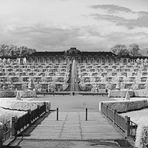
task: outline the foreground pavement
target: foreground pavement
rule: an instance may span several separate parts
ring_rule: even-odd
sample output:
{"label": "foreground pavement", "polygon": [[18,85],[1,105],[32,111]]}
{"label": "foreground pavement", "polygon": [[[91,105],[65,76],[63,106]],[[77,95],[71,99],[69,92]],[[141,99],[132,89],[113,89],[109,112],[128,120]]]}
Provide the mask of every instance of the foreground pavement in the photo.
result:
{"label": "foreground pavement", "polygon": [[11,144],[11,147],[26,148],[125,148],[130,147],[119,133],[115,130],[111,124],[109,124],[107,120],[102,116],[100,112],[90,112],[88,115],[88,121],[85,121],[85,112],[60,112],[59,115],[59,119],[60,120],[56,121],[56,112],[52,112],[52,113],[48,115],[45,119],[33,125],[27,130]]}
{"label": "foreground pavement", "polygon": [[106,119],[98,112],[92,112],[88,113],[88,121],[85,121],[85,112],[60,112],[59,115],[59,121],[56,121],[56,112],[53,112],[40,123],[28,136],[24,137],[24,139],[62,139],[77,140],[81,140],[100,139],[120,139],[122,138],[120,134],[114,129],[112,125],[110,125]]}
{"label": "foreground pavement", "polygon": [[[24,140],[18,145],[20,146],[13,146],[13,148],[15,147],[16,148],[132,148],[128,145],[120,146],[121,145],[117,142],[119,141],[105,140],[99,140],[85,141],[81,141],[67,140],[63,141],[65,140],[43,140],[45,141],[41,140]],[[8,146],[7,148],[9,148]],[[10,148],[12,148],[11,146]]]}
{"label": "foreground pavement", "polygon": [[[46,101],[50,101],[52,105],[50,109],[55,110],[58,106],[60,110],[59,115],[59,119],[60,120],[56,121],[56,112],[53,112],[43,117],[36,122],[30,127],[21,134],[23,135],[18,136],[16,140],[10,143],[10,147],[21,148],[131,148],[127,141],[120,135],[108,121],[99,111],[99,101],[107,101],[112,100],[106,96],[83,96],[77,95],[75,96],[40,96],[37,98],[30,100]],[[85,109],[86,105],[88,108],[88,121],[85,121]]]}

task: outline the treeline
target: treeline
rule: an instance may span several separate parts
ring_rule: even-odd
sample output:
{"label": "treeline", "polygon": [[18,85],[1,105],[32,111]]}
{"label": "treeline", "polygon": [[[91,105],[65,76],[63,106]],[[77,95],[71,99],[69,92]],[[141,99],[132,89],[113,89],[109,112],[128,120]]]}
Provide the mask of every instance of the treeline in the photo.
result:
{"label": "treeline", "polygon": [[132,44],[131,44],[128,46],[127,46],[123,44],[118,44],[112,47],[111,49],[112,53],[113,53],[119,56],[130,56],[134,57],[141,56],[140,51],[141,50],[138,44],[134,43]]}
{"label": "treeline", "polygon": [[4,44],[0,45],[0,57],[25,57],[35,52],[36,52],[36,50],[31,48],[29,48],[25,46],[21,46],[19,47],[15,45],[11,45]]}

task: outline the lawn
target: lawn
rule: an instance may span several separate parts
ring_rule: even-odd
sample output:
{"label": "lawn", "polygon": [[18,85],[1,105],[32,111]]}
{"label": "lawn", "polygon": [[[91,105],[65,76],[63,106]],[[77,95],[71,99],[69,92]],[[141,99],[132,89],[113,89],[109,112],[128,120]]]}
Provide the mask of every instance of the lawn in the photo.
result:
{"label": "lawn", "polygon": [[124,113],[123,112],[122,116],[128,116],[131,118],[131,122],[132,121],[139,125],[143,125],[148,126],[148,108],[140,110]]}
{"label": "lawn", "polygon": [[58,95],[54,96],[50,95],[44,96],[40,95],[42,96],[38,96],[38,98],[32,99],[31,100],[48,101],[52,102],[51,103],[51,109],[56,109],[58,106],[60,111],[71,111],[69,112],[74,111],[78,112],[85,111],[83,110],[87,107],[89,111],[99,111],[99,102],[102,101],[109,101],[114,99],[111,99],[106,96],[92,96],[88,95],[84,96],[79,95],[73,96],[67,96],[69,95],[61,96],[56,96]]}

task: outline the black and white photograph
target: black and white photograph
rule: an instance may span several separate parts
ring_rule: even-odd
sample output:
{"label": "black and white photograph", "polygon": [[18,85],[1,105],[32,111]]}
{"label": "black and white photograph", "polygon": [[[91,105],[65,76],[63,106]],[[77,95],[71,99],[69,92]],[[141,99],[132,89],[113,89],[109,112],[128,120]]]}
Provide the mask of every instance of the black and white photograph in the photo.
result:
{"label": "black and white photograph", "polygon": [[0,0],[0,148],[148,148],[148,0]]}

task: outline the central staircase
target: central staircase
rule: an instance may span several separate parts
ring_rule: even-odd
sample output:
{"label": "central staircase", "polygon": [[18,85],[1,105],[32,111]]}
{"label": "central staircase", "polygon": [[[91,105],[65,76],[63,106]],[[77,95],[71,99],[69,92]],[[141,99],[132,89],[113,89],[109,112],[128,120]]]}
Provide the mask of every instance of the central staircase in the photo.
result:
{"label": "central staircase", "polygon": [[73,60],[72,64],[71,75],[71,89],[69,90],[73,91],[71,92],[78,91],[78,80],[77,75],[78,77],[77,70],[77,64],[76,60]]}

